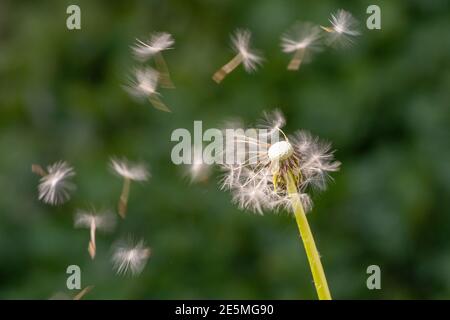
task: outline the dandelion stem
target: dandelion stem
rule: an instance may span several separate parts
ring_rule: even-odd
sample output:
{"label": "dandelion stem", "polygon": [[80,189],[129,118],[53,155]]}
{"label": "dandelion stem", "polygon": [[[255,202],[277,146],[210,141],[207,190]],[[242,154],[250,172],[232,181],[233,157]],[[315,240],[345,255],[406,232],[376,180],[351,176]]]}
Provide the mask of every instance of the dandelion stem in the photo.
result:
{"label": "dandelion stem", "polygon": [[287,68],[288,70],[295,71],[299,69],[302,62],[304,56],[305,50],[306,49],[303,48],[296,50]]}
{"label": "dandelion stem", "polygon": [[290,196],[296,220],[310,266],[314,282],[319,300],[332,300],[328,286],[326,278],[317,248],[302,205],[298,192],[293,173],[289,171],[284,176],[288,192]]}
{"label": "dandelion stem", "polygon": [[238,53],[235,57],[226,64],[219,69],[213,76],[213,80],[217,83],[219,83],[230,73],[242,62],[242,55]]}
{"label": "dandelion stem", "polygon": [[123,218],[125,218],[127,209],[127,205],[129,196],[131,180],[128,178],[124,178],[124,182],[122,192],[119,200],[118,211],[119,215]]}

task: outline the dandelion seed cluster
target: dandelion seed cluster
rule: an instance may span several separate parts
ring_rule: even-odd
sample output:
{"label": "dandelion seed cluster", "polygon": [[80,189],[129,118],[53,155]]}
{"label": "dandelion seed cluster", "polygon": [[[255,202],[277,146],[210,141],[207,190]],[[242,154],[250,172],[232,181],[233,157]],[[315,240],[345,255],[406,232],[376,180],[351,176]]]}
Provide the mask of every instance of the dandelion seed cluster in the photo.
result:
{"label": "dandelion seed cluster", "polygon": [[[358,22],[350,13],[340,8],[336,13],[331,15],[331,27],[318,26],[308,22],[296,22],[293,27],[281,36],[281,44],[282,51],[293,55],[287,69],[294,71],[299,69],[301,64],[310,61],[314,53],[321,51],[323,44],[329,45],[335,47],[343,47],[347,46],[353,42],[352,37],[360,35],[357,29]],[[215,82],[219,83],[240,64],[242,63],[245,70],[250,73],[256,70],[264,60],[260,51],[250,48],[251,32],[248,30],[237,29],[231,37],[232,47],[236,53],[235,57],[217,71],[212,77]]]}
{"label": "dandelion seed cluster", "polygon": [[298,194],[306,211],[310,210],[312,206],[311,198],[308,192],[312,189],[325,190],[329,177],[329,173],[338,171],[340,163],[334,160],[333,152],[329,143],[323,142],[306,131],[299,131],[290,136],[285,136],[281,129],[285,123],[284,117],[279,110],[265,115],[265,126],[272,132],[281,131],[285,139],[272,143],[267,143],[267,137],[255,137],[244,134],[237,133],[231,138],[237,143],[244,143],[247,147],[240,150],[244,153],[237,158],[245,160],[232,164],[221,165],[225,173],[222,180],[222,188],[231,190],[234,202],[242,209],[249,209],[258,213],[262,214],[264,210],[291,209],[291,202],[284,178],[287,173],[292,173],[295,178]]}

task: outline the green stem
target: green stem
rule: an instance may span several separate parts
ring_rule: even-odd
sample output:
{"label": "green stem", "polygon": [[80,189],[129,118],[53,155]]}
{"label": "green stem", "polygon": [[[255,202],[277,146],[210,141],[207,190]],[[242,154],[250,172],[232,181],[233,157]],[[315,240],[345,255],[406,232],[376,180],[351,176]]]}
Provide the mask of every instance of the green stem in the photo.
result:
{"label": "green stem", "polygon": [[289,171],[285,176],[285,180],[288,192],[291,199],[294,212],[299,231],[303,242],[315,285],[318,297],[321,300],[331,300],[331,295],[328,286],[326,278],[317,248],[302,205],[294,178],[292,172]]}

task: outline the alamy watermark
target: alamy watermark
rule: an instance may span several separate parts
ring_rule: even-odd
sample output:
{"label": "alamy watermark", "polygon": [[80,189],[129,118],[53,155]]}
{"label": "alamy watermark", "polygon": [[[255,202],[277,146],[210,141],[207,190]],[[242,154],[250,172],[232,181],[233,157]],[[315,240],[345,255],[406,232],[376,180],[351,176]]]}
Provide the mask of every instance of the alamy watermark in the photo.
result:
{"label": "alamy watermark", "polygon": [[69,15],[66,20],[66,25],[67,29],[72,30],[80,30],[81,28],[81,10],[79,6],[77,5],[69,5],[66,10],[66,13]]}
{"label": "alamy watermark", "polygon": [[367,267],[366,272],[369,276],[366,281],[366,285],[369,290],[372,290],[377,289],[377,290],[381,289],[381,270],[379,266],[377,265],[371,265]]}

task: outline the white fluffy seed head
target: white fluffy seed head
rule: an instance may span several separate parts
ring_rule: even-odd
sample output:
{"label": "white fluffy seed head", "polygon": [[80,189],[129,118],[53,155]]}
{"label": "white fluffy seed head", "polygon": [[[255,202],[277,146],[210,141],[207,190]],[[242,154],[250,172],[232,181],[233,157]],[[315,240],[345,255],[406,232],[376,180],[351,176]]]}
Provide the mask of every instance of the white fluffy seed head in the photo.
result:
{"label": "white fluffy seed head", "polygon": [[268,156],[271,161],[278,161],[285,160],[291,156],[293,155],[294,151],[292,146],[289,142],[285,141],[280,141],[271,145],[268,150]]}
{"label": "white fluffy seed head", "polygon": [[146,181],[151,176],[145,164],[141,163],[132,163],[125,159],[120,160],[115,158],[111,158],[110,163],[111,169],[112,167],[113,172],[122,177],[135,181]]}
{"label": "white fluffy seed head", "polygon": [[124,88],[133,96],[139,98],[143,97],[147,98],[153,95],[158,95],[157,89],[159,77],[159,73],[155,70],[153,68],[147,67],[148,68],[136,69],[134,73],[134,79],[130,79],[130,84]]}
{"label": "white fluffy seed head", "polygon": [[39,195],[39,199],[48,204],[54,205],[58,205],[64,203],[70,199],[70,192],[75,189],[75,185],[68,180],[75,175],[75,170],[64,161],[60,161],[47,167],[47,174],[40,179],[40,183],[38,187]]}

